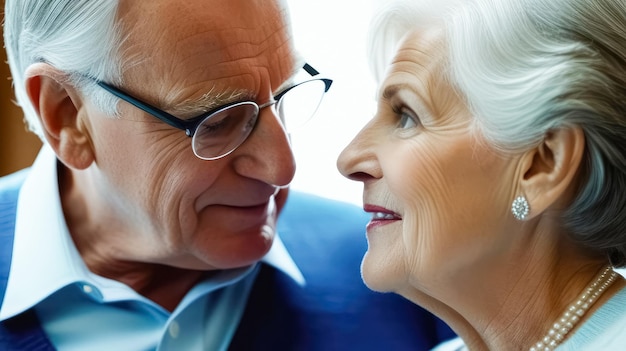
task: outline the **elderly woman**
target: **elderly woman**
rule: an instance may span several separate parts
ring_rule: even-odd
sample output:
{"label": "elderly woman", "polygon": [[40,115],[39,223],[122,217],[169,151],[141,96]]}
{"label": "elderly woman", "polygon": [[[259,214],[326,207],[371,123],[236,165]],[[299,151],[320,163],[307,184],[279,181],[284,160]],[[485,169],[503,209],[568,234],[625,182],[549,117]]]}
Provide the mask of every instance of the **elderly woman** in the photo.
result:
{"label": "elderly woman", "polygon": [[446,321],[463,340],[455,350],[626,350],[626,283],[613,269],[626,266],[626,21],[625,0],[465,0],[443,7],[440,2],[411,1],[386,11],[373,30],[372,50],[377,72],[386,72],[379,91],[378,112],[344,151],[337,162],[342,175],[364,184],[364,209],[373,215],[366,231],[369,247],[362,264],[362,277],[370,289],[395,292],[428,309]]}

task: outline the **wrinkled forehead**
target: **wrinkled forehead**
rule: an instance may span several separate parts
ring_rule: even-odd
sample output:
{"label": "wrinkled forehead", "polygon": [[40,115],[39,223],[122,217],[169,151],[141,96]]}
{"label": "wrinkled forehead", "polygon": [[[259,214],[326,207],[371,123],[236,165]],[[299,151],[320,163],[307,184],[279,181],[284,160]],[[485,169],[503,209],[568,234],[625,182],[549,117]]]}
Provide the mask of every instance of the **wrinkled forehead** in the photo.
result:
{"label": "wrinkled forehead", "polygon": [[207,65],[233,61],[247,57],[258,59],[269,50],[279,51],[283,48],[286,52],[291,50],[291,37],[287,9],[282,0],[156,0],[147,1],[121,0],[119,15],[125,38],[122,47],[122,52],[132,63],[134,55],[139,64],[146,62],[157,63],[162,59],[175,66],[182,65],[201,56]]}
{"label": "wrinkled forehead", "polygon": [[260,27],[283,26],[288,20],[286,5],[279,0],[184,0],[153,0],[149,1],[121,0],[120,5],[119,17],[123,18],[127,27],[133,28],[139,35],[154,35],[153,39],[168,37],[173,40],[178,36],[188,36],[207,31],[221,32],[236,29],[249,33],[251,40],[255,35],[268,35],[268,32],[252,33]]}
{"label": "wrinkled forehead", "polygon": [[445,25],[449,15],[453,12],[455,8],[467,0],[389,0],[374,17],[370,29],[368,41],[371,64],[374,76],[378,82],[382,81],[387,69],[397,52],[398,47],[410,32],[417,31],[425,31],[433,27],[441,27]]}
{"label": "wrinkled forehead", "polygon": [[428,28],[418,28],[408,31],[404,37],[399,42],[395,55],[394,61],[403,60],[410,60],[425,66],[439,66],[447,60],[446,32],[444,27],[440,25],[434,25]]}
{"label": "wrinkled forehead", "polygon": [[395,80],[400,79],[408,79],[425,89],[429,89],[449,80],[448,73],[448,49],[446,45],[445,29],[441,26],[432,26],[431,28],[425,29],[415,29],[411,30],[401,39],[389,66],[388,73],[384,81],[384,85],[395,84]]}
{"label": "wrinkled forehead", "polygon": [[195,101],[210,93],[212,99],[216,96],[237,96],[244,94],[242,98],[254,100],[265,101],[294,74],[299,64],[293,46],[286,5],[280,0],[153,0],[149,1],[123,0],[118,17],[127,37],[122,45],[123,68],[124,86],[135,94],[146,98],[165,109],[178,109],[183,101]]}
{"label": "wrinkled forehead", "polygon": [[450,111],[456,111],[465,104],[458,99],[459,95],[454,84],[449,75],[446,40],[445,31],[440,27],[433,27],[426,30],[417,29],[409,32],[402,40],[379,89],[379,97],[385,101],[391,101],[395,96],[410,93],[411,99],[417,98],[430,116],[454,116]]}

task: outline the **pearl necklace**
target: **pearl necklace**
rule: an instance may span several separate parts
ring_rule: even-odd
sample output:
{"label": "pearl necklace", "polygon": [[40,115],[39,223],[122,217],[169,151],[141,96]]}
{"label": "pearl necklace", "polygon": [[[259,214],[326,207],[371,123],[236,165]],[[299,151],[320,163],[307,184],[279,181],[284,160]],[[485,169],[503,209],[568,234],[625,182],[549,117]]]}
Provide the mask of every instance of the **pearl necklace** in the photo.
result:
{"label": "pearl necklace", "polygon": [[581,319],[587,311],[605,291],[616,279],[618,274],[609,266],[586,288],[576,301],[572,304],[568,308],[552,327],[543,339],[531,347],[528,351],[552,351],[564,340],[567,335]]}

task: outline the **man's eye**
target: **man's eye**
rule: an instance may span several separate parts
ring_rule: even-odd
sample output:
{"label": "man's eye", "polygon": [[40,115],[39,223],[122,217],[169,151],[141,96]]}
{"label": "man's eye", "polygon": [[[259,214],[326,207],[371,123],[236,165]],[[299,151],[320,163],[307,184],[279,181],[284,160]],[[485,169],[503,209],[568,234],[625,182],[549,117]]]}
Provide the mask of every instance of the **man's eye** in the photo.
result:
{"label": "man's eye", "polygon": [[220,120],[211,121],[211,123],[203,123],[199,126],[198,130],[205,134],[215,134],[219,133],[227,127],[229,123],[228,124],[229,120],[228,118],[224,118]]}

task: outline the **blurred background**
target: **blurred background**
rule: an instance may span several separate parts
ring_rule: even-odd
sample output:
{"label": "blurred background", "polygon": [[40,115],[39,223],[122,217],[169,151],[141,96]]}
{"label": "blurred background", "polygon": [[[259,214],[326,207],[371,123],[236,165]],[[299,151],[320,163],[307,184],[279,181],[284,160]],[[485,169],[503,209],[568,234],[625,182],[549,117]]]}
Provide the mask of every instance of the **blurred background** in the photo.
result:
{"label": "blurred background", "polygon": [[[375,0],[319,0],[315,1],[289,0],[296,46],[305,59],[323,75],[334,80],[333,86],[322,103],[315,118],[301,131],[291,136],[298,169],[291,188],[361,205],[361,184],[349,181],[341,176],[336,169],[336,157],[375,112],[375,85],[367,65],[366,48],[367,29],[373,12]],[[30,165],[42,144],[37,137],[26,129],[21,111],[13,102],[9,69],[6,63],[6,54],[3,49],[0,68],[0,177]]]}
{"label": "blurred background", "polygon": [[[0,72],[0,176],[8,174],[25,167],[31,164],[41,145],[38,137],[27,131],[23,119],[23,115],[20,108],[13,103],[14,97],[11,85],[9,69],[6,63],[6,53],[4,47],[1,51]],[[4,9],[4,0],[2,0],[2,9]]]}

